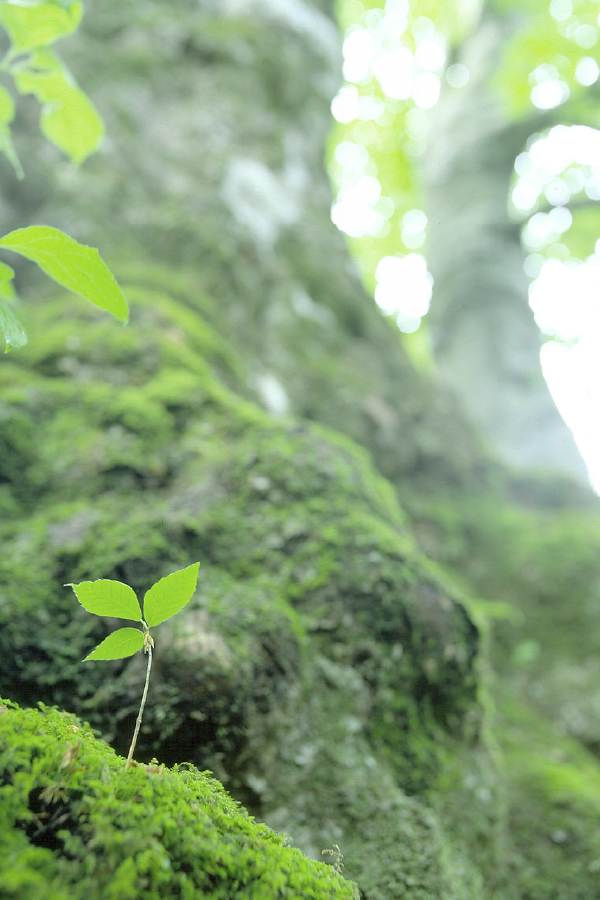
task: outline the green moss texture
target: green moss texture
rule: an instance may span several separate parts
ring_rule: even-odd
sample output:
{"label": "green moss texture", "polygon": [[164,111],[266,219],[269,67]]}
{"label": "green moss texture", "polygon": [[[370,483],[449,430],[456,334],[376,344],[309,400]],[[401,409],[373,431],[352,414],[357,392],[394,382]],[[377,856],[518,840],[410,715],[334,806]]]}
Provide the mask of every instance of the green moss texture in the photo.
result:
{"label": "green moss texture", "polygon": [[[593,511],[519,509],[499,495],[473,495],[470,507],[453,498],[412,497],[409,517],[399,507],[393,487],[375,471],[365,451],[338,433],[294,419],[275,420],[245,397],[244,365],[220,336],[213,304],[183,276],[166,292],[168,274],[126,272],[123,283],[132,306],[132,322],[126,329],[71,298],[47,298],[27,314],[32,339],[27,349],[6,359],[2,368],[2,470],[0,691],[24,707],[50,703],[87,720],[118,753],[127,753],[145,675],[144,657],[84,664],[80,660],[119,623],[86,614],[65,583],[104,577],[126,581],[141,595],[156,578],[193,561],[201,561],[198,589],[188,608],[156,630],[155,662],[133,778],[166,785],[143,768],[153,757],[174,768],[183,761],[214,772],[236,798],[315,860],[337,843],[343,852],[345,871],[369,900],[438,900],[596,897],[598,848],[596,762],[579,741],[549,719],[542,693],[529,690],[550,670],[532,637],[554,649],[548,658],[565,666],[577,641],[560,645],[541,609],[560,605],[568,583],[580,614],[597,566],[589,524]],[[29,853],[64,873],[73,836],[33,851],[26,826],[17,828],[19,860],[13,896],[29,896]],[[141,875],[120,858],[114,866],[130,884],[159,871],[152,861]],[[573,551],[571,582],[555,560],[569,534]],[[55,783],[45,756],[33,767],[40,792]],[[98,897],[108,896],[96,870],[84,870]],[[531,560],[539,560],[539,595],[532,589]],[[113,751],[94,739],[95,752],[116,761]],[[72,721],[45,709],[56,723]],[[515,691],[528,699],[515,707]],[[537,515],[547,526],[530,527]]]}
{"label": "green moss texture", "polygon": [[330,866],[308,860],[271,829],[256,823],[240,806],[229,798],[217,780],[189,765],[167,769],[157,764],[124,768],[124,760],[93,735],[89,725],[69,714],[42,705],[41,710],[22,710],[10,702],[0,703],[0,843],[2,863],[2,896],[24,900],[42,896],[51,900],[93,897],[114,900],[148,898],[220,898],[232,900],[283,898],[349,900],[356,896],[354,885],[344,881]]}
{"label": "green moss texture", "polygon": [[[87,718],[119,752],[126,753],[145,673],[142,656],[99,665],[80,661],[117,623],[85,614],[65,583],[107,576],[123,580],[142,593],[154,579],[193,560],[201,560],[201,575],[195,598],[181,615],[157,629],[154,670],[137,755],[173,764],[184,759],[213,770],[248,807],[273,823],[313,857],[345,836],[348,873],[361,872],[373,898],[381,897],[379,854],[390,853],[385,877],[400,895],[417,883],[432,897],[448,882],[439,825],[427,802],[409,798],[436,785],[451,749],[477,740],[480,716],[476,699],[477,633],[457,595],[419,552],[390,485],[375,472],[363,450],[339,434],[291,420],[279,423],[235,392],[240,365],[222,345],[210,324],[211,305],[191,292],[179,300],[132,283],[124,285],[132,304],[132,323],[126,330],[84,306],[76,315],[72,299],[47,300],[31,318],[30,347],[2,367],[5,456],[2,579],[2,692],[21,703],[51,702]],[[405,852],[398,853],[399,833],[409,835]]]}

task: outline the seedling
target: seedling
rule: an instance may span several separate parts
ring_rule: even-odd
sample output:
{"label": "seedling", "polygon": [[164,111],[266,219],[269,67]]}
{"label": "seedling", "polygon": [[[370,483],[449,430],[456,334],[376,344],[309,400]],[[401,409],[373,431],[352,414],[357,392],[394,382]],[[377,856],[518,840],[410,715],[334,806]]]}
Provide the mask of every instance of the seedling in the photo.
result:
{"label": "seedling", "polygon": [[130,586],[117,581],[105,579],[66,585],[72,587],[81,605],[88,611],[97,615],[140,621],[143,629],[124,627],[112,633],[95,648],[83,661],[127,658],[142,649],[148,656],[146,679],[139,711],[125,769],[131,764],[140,727],[148,690],[154,642],[148,628],[158,625],[178,612],[189,602],[195,590],[200,563],[196,563],[160,579],[144,595],[144,612],[143,617],[138,598]]}

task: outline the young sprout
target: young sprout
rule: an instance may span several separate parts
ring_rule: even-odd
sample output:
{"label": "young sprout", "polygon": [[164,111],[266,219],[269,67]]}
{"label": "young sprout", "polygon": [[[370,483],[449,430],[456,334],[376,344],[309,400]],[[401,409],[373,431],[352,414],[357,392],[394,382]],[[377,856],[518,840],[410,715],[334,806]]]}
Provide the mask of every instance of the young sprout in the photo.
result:
{"label": "young sprout", "polygon": [[112,633],[93,650],[83,661],[119,659],[131,656],[141,649],[148,654],[148,661],[145,686],[125,769],[130,766],[140,727],[148,690],[154,642],[148,628],[159,624],[177,613],[189,602],[195,591],[199,568],[199,562],[177,571],[161,579],[148,590],[144,597],[144,612],[143,616],[138,599],[131,587],[118,581],[103,579],[95,581],[64,585],[72,587],[81,605],[89,612],[98,615],[140,621],[143,629],[124,627]]}

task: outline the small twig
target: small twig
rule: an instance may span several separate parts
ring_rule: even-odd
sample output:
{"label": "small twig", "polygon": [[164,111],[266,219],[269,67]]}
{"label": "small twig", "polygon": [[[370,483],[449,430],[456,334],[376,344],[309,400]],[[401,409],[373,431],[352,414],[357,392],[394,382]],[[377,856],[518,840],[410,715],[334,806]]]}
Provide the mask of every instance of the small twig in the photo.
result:
{"label": "small twig", "polygon": [[146,679],[143,694],[139,711],[136,721],[135,729],[126,763],[124,767],[124,772],[130,766],[132,759],[139,731],[141,725],[143,712],[148,692],[149,682],[152,660],[152,648],[153,642],[147,630],[147,626],[143,623],[146,629],[144,649],[148,654],[148,661]]}

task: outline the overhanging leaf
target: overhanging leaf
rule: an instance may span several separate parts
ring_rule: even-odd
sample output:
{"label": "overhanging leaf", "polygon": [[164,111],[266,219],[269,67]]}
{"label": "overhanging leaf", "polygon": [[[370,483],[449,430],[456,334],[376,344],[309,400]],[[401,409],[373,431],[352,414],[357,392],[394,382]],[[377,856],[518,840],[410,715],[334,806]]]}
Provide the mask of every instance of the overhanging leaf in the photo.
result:
{"label": "overhanging leaf", "polygon": [[72,2],[68,4],[59,4],[51,2],[40,3],[30,6],[4,2],[0,2],[0,23],[8,32],[14,50],[22,52],[52,43],[59,38],[71,33],[76,29],[81,19],[83,7],[81,2]]}
{"label": "overhanging leaf", "polygon": [[199,562],[177,571],[161,579],[146,592],[144,599],[144,615],[146,623],[150,627],[159,624],[168,618],[174,615],[189,602],[195,590],[199,568]]}
{"label": "overhanging leaf", "polygon": [[125,584],[114,580],[102,579],[94,581],[70,585],[76,594],[79,601],[86,610],[97,615],[136,620],[142,620],[142,614],[139,602],[132,588]]}
{"label": "overhanging leaf", "polygon": [[40,118],[40,128],[45,137],[70,157],[73,162],[80,163],[98,148],[104,133],[103,123],[95,108],[86,95],[78,88],[70,88],[63,93],[59,107],[43,107]]}
{"label": "overhanging leaf", "polygon": [[96,150],[104,134],[102,119],[91,101],[77,85],[71,74],[58,57],[51,50],[37,50],[27,62],[14,67],[15,85],[21,94],[33,93],[42,105],[40,127],[45,136],[68,155],[74,162],[79,163]]}
{"label": "overhanging leaf", "polygon": [[55,228],[47,226],[32,226],[18,229],[0,239],[0,246],[18,253],[37,263],[43,271],[60,284],[88,299],[97,306],[112,313],[115,317],[125,322],[128,318],[128,309],[126,300],[114,277],[101,258],[97,250],[82,244]]}
{"label": "overhanging leaf", "polygon": [[118,630],[110,635],[95,648],[83,661],[96,660],[105,660],[125,658],[132,655],[143,648],[144,640],[144,636],[142,631],[134,628],[125,627]]}

